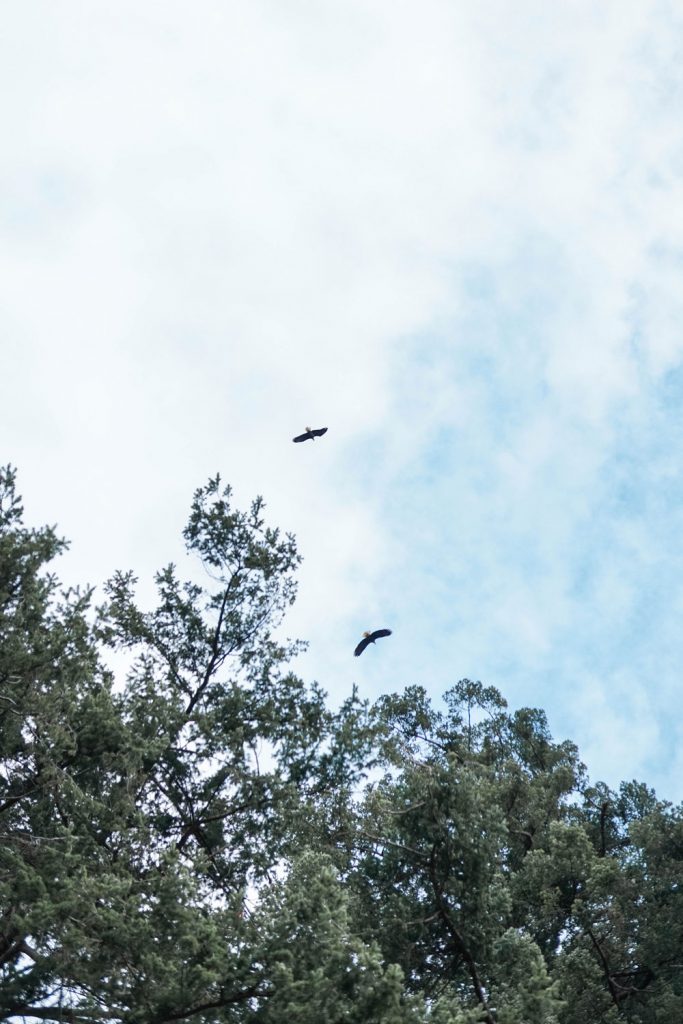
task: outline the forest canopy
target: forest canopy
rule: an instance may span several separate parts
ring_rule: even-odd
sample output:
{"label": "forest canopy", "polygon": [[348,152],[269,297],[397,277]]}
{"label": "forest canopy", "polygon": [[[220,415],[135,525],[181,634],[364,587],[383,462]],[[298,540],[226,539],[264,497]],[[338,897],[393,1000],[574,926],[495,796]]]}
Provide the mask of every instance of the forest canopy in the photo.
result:
{"label": "forest canopy", "polygon": [[[625,782],[616,790],[590,779],[573,743],[553,741],[542,709],[510,710],[497,689],[461,679],[436,703],[428,697],[428,680],[370,704],[353,689],[338,709],[331,709],[320,686],[305,684],[287,667],[300,644],[280,639],[280,625],[296,594],[297,543],[267,522],[261,498],[241,512],[217,476],[195,492],[184,536],[188,551],[206,571],[185,582],[171,564],[156,575],[157,601],[152,611],[140,608],[133,572],[119,572],[106,585],[99,605],[92,590],[62,589],[52,564],[66,545],[53,528],[27,526],[11,466],[0,478],[0,1019],[139,1024],[281,1024],[614,1024],[683,1021],[683,814],[640,782]],[[115,678],[108,651],[128,650],[132,667],[125,678]]]}

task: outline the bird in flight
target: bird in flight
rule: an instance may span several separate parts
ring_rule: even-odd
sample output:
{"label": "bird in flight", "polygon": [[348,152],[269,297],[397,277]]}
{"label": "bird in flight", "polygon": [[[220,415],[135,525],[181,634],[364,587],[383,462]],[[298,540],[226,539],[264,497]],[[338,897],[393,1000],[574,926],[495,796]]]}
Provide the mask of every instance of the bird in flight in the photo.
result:
{"label": "bird in flight", "polygon": [[306,427],[305,432],[293,438],[293,442],[297,443],[305,441],[309,439],[314,439],[323,435],[327,432],[328,428],[311,429],[310,427]]}
{"label": "bird in flight", "polygon": [[374,644],[377,639],[383,637],[391,635],[392,630],[386,629],[380,629],[373,632],[364,632],[362,639],[354,650],[354,654],[356,657],[360,656],[369,644]]}

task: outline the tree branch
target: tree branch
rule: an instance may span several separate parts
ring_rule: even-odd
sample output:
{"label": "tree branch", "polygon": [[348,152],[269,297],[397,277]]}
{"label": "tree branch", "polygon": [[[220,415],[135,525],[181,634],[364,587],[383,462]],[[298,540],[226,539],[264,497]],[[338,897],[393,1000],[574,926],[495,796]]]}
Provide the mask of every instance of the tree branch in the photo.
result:
{"label": "tree branch", "polygon": [[211,648],[212,653],[202,681],[200,685],[192,697],[186,709],[186,715],[190,715],[206,689],[209,683],[217,663],[220,637],[220,633],[222,626],[228,599],[234,580],[238,573],[235,571],[232,575],[224,594],[219,613],[218,621],[214,633]]}
{"label": "tree branch", "polygon": [[608,961],[596,937],[590,928],[586,928],[586,933],[591,940],[600,960],[606,982],[611,996],[615,1005],[618,1007],[620,1002],[619,994],[611,976]]}
{"label": "tree branch", "polygon": [[44,957],[29,945],[25,939],[21,941],[20,952],[31,959],[36,963],[44,963],[46,958]]}
{"label": "tree branch", "polygon": [[251,987],[229,996],[222,996],[215,1000],[198,1005],[190,1009],[176,1012],[171,1014],[166,1014],[162,1024],[168,1024],[175,1021],[184,1020],[197,1014],[212,1009],[219,1009],[244,1002],[253,997],[266,994],[265,992],[259,990],[259,982],[255,982]]}
{"label": "tree branch", "polygon": [[375,836],[365,831],[360,832],[364,837],[372,842],[402,850],[416,857],[424,863],[427,859],[425,854],[406,845],[388,839],[384,837]]}
{"label": "tree branch", "polygon": [[522,836],[524,839],[525,853],[530,851],[533,847],[533,833],[522,829],[517,829],[510,827],[509,830],[511,834]]}
{"label": "tree branch", "polygon": [[482,1007],[486,1024],[497,1024],[488,1005],[483,987],[475,961],[466,944],[461,934],[453,922],[450,909],[444,895],[442,886],[437,879],[436,870],[436,843],[432,848],[430,859],[430,877],[437,905],[439,915],[450,935],[455,949],[464,961],[468,968],[477,999]]}

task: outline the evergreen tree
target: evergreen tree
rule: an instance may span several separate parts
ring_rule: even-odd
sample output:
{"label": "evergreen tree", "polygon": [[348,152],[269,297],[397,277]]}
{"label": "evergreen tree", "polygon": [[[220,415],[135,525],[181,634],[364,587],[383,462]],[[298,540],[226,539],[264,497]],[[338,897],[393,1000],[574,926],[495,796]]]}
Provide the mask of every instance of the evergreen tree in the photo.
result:
{"label": "evergreen tree", "polygon": [[[317,686],[306,687],[286,666],[300,644],[278,639],[282,617],[294,598],[298,555],[293,538],[265,525],[261,499],[241,513],[217,477],[195,493],[184,538],[200,572],[182,583],[173,564],[157,574],[157,605],[140,609],[132,573],[118,573],[106,586],[106,602],[93,609],[91,591],[62,591],[50,565],[65,547],[53,529],[26,527],[12,469],[4,469],[0,482],[0,1018],[133,1024],[273,1024],[286,1020],[314,1024],[658,1024],[683,1019],[683,814],[641,784],[592,785],[572,743],[554,743],[542,710],[509,711],[498,691],[464,679],[450,690],[440,711],[419,686],[382,698],[370,711],[354,691],[334,714]],[[116,685],[103,656],[108,647],[131,651],[132,668]]]}
{"label": "evergreen tree", "polygon": [[386,961],[401,965],[409,992],[422,995],[437,1019],[478,1020],[496,1024],[602,1024],[621,1020],[646,1024],[683,1018],[683,842],[683,815],[638,783],[623,784],[617,795],[602,784],[591,786],[573,744],[552,742],[543,712],[525,708],[510,716],[498,691],[464,679],[445,696],[447,713],[436,712],[420,687],[380,700],[374,711],[384,736],[380,751],[384,776],[367,788],[346,870],[362,936],[380,947]]}
{"label": "evergreen tree", "polygon": [[[109,600],[91,626],[90,593],[62,593],[46,566],[65,546],[50,529],[35,531],[23,527],[13,471],[5,470],[0,481],[1,720],[0,749],[3,764],[0,937],[1,1014],[87,1021],[114,1019],[148,1024],[190,1018],[201,1021],[257,1019],[271,992],[263,930],[248,903],[299,848],[295,825],[302,799],[349,785],[358,758],[350,724],[359,713],[353,700],[335,717],[325,710],[320,690],[308,689],[283,666],[297,645],[277,642],[272,634],[295,591],[293,572],[299,560],[293,539],[265,526],[259,499],[246,514],[233,510],[217,478],[196,493],[184,539],[209,573],[211,587],[179,582],[173,565],[158,574],[159,605],[149,613],[137,608],[132,574],[118,574],[107,587]],[[98,642],[134,649],[137,657],[124,691],[117,693],[98,655]],[[337,732],[345,737],[344,746],[328,738]]]}

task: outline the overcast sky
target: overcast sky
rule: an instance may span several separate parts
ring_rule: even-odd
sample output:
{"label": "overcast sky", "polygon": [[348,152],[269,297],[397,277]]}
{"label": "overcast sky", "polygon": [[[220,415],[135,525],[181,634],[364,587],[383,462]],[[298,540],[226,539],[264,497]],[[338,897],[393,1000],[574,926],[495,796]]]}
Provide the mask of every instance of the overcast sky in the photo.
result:
{"label": "overcast sky", "polygon": [[[16,464],[29,522],[54,522],[73,545],[59,568],[66,581],[100,584],[117,568],[134,568],[147,588],[155,568],[182,559],[181,532],[194,489],[219,470],[242,506],[262,493],[271,523],[296,533],[305,560],[287,632],[311,642],[295,669],[341,700],[355,681],[369,698],[419,682],[435,696],[464,676],[498,687],[512,706],[545,707],[554,736],[576,741],[594,779],[642,779],[676,802],[683,796],[683,14],[679,3],[651,0],[420,0],[60,0],[24,0],[4,5],[0,53],[0,461]],[[356,661],[351,652],[363,630],[387,626],[395,633]],[[320,442],[292,446],[290,438],[308,425],[330,427]]]}

